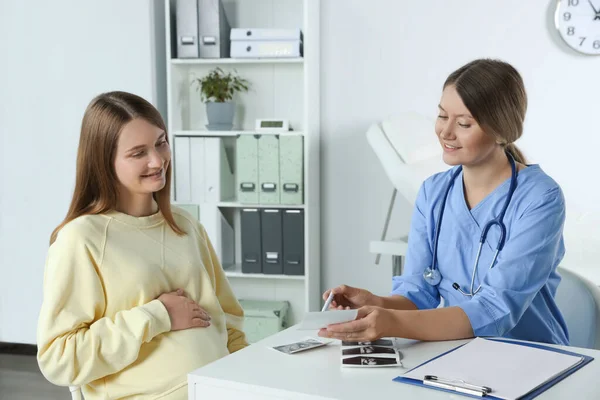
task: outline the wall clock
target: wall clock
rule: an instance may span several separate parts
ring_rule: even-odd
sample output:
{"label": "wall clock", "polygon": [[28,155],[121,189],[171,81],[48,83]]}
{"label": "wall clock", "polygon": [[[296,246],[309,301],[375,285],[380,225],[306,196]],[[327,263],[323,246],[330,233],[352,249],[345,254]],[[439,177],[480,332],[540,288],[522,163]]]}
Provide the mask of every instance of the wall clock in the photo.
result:
{"label": "wall clock", "polygon": [[600,0],[557,0],[555,16],[555,25],[565,43],[574,50],[587,55],[600,55]]}

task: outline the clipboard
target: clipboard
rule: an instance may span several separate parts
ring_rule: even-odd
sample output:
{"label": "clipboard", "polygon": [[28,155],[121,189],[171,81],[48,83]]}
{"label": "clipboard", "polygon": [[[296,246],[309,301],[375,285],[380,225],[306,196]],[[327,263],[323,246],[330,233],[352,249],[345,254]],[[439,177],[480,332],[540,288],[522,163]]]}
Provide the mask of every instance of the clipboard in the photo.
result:
{"label": "clipboard", "polygon": [[[538,387],[520,397],[519,400],[529,400],[536,397],[556,384],[591,362],[594,358],[590,356],[551,347],[540,344],[534,343],[512,342],[514,341],[492,338],[486,339],[487,340],[540,349],[558,353],[582,358],[582,361],[576,364],[572,367],[548,380]],[[414,385],[473,398],[483,398],[492,400],[503,400],[492,394],[488,394],[486,386],[477,386],[468,382],[452,381],[447,381],[440,377],[440,380],[446,385],[433,385],[429,382],[419,379],[415,379],[402,376],[398,376],[392,381],[401,383]],[[464,344],[450,350],[423,363],[407,372],[407,373],[423,366],[433,361],[457,350],[466,345]],[[447,386],[455,386],[451,389]],[[460,390],[465,388],[468,390]]]}

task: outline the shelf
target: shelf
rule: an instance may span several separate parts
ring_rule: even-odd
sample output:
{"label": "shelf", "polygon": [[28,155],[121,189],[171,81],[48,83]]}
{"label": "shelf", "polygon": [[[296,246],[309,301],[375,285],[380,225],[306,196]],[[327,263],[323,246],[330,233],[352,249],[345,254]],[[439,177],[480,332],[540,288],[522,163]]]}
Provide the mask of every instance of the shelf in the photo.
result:
{"label": "shelf", "polygon": [[261,132],[241,130],[221,131],[197,130],[182,130],[173,132],[173,136],[182,137],[234,137],[240,135],[272,135],[289,136],[302,135],[304,134],[300,131],[268,132]]}
{"label": "shelf", "polygon": [[[321,310],[319,217],[320,197],[319,149],[320,141],[320,87],[319,83],[320,27],[320,3],[312,0],[268,1],[228,0],[224,11],[232,12],[233,25],[279,29],[299,28],[311,34],[304,37],[303,46],[305,57],[283,58],[177,58],[177,31],[176,20],[177,0],[167,0],[165,4],[165,34],[166,56],[163,61],[166,68],[166,121],[173,152],[172,156],[173,178],[171,189],[172,199],[191,201],[173,201],[174,205],[189,206],[189,210],[201,220],[215,248],[230,252],[231,248],[224,249],[224,243],[233,244],[233,257],[226,257],[224,272],[237,298],[277,301],[285,300],[290,302],[292,323],[301,320],[305,312]],[[192,202],[192,181],[209,179],[218,182],[225,163],[221,157],[211,157],[209,168],[198,160],[197,154],[208,147],[202,144],[217,138],[229,162],[229,167],[237,167],[238,138],[248,139],[254,136],[302,139],[302,157],[297,161],[302,170],[303,197],[297,199],[305,204],[249,204],[240,202],[260,203],[260,197],[252,199],[237,196],[237,174],[224,179],[229,189],[235,190],[215,199],[210,204]],[[302,256],[305,266],[304,276],[242,273],[242,231],[244,209],[256,209],[260,214],[270,208],[282,214],[297,212],[304,215],[301,223],[304,245]],[[250,82],[252,89],[247,93],[240,93],[233,128],[217,126],[218,131],[208,130],[206,107],[191,80],[204,75],[216,67],[229,71],[237,70],[239,74]],[[289,121],[292,131],[268,132],[256,130],[256,121],[262,118],[284,118]],[[234,230],[220,228],[219,223],[224,219]],[[295,201],[291,198],[282,201]]]}
{"label": "shelf", "polygon": [[236,264],[229,266],[224,266],[223,269],[225,271],[225,275],[230,278],[237,278],[260,279],[266,279],[287,280],[304,281],[306,276],[275,274],[254,274],[242,273],[241,264]]}
{"label": "shelf", "polygon": [[283,204],[248,204],[231,201],[224,201],[217,203],[217,207],[230,208],[258,208],[262,209],[266,208],[273,209],[273,208],[280,209],[304,209],[306,205],[302,204],[295,205]]}
{"label": "shelf", "polygon": [[237,59],[233,58],[198,59],[171,59],[171,65],[207,65],[230,64],[300,64],[304,63],[304,58],[300,57],[301,58],[274,58],[254,59],[250,58],[246,59],[242,58]]}

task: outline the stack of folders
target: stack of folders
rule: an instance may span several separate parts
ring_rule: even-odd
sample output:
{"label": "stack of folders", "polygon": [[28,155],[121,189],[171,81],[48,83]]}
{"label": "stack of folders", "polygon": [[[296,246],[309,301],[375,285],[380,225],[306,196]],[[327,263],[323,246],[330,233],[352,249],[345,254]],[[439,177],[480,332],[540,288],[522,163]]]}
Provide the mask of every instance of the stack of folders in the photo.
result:
{"label": "stack of folders", "polygon": [[294,134],[276,135],[240,135],[236,141],[236,160],[237,200],[243,204],[271,204],[298,205],[303,204],[303,136]]}
{"label": "stack of folders", "polygon": [[341,348],[341,361],[343,367],[360,367],[364,368],[389,367],[402,366],[401,361],[400,352],[394,346],[393,339],[383,338],[370,342],[353,342],[343,341]]}
{"label": "stack of folders", "polygon": [[423,364],[394,379],[394,381],[475,397],[484,397],[492,399],[532,399],[593,360],[591,357],[537,344],[496,339],[475,338],[467,344],[454,349]]}
{"label": "stack of folders", "polygon": [[222,138],[183,137],[175,136],[173,145],[174,159],[174,181],[176,205],[184,208],[202,223],[210,239],[219,259],[223,265],[230,265],[234,263],[235,251],[235,238],[232,223],[224,216],[219,207],[220,201],[231,200],[235,195],[235,180],[232,160]]}
{"label": "stack of folders", "polygon": [[178,58],[227,58],[230,51],[230,25],[221,0],[176,0],[175,4],[176,12],[175,26],[176,36],[176,49]]}
{"label": "stack of folders", "polygon": [[269,209],[243,208],[241,212],[241,233],[242,273],[282,274],[289,275],[304,275],[305,266],[304,257],[304,209]]}
{"label": "stack of folders", "polygon": [[300,29],[255,29],[235,28],[231,30],[230,37],[231,41],[230,46],[230,58],[293,58],[302,57],[303,53],[303,37]]}

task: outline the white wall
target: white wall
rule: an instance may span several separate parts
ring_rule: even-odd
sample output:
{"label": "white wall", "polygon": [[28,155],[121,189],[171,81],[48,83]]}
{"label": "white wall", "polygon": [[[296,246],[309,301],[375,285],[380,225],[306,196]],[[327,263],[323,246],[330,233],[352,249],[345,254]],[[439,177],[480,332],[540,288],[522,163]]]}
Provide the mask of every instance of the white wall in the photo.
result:
{"label": "white wall", "polygon": [[[323,288],[345,283],[368,288],[378,293],[388,293],[391,286],[391,264],[388,257],[384,257],[385,264],[374,266],[374,255],[368,253],[368,241],[379,238],[392,188],[365,138],[365,133],[370,124],[403,110],[412,110],[435,117],[442,84],[449,73],[470,60],[481,57],[501,58],[513,64],[523,75],[529,95],[529,108],[524,136],[518,143],[532,162],[537,163],[563,187],[568,206],[567,256],[564,263],[600,283],[600,229],[596,227],[600,221],[600,191],[596,174],[600,132],[598,121],[600,114],[600,57],[579,56],[564,45],[553,27],[552,16],[556,1],[488,0],[432,0],[410,1],[384,0],[328,0],[321,2],[321,52],[322,202]],[[396,206],[391,230],[397,232],[408,229],[411,211],[402,199]],[[578,213],[587,213],[585,219],[577,220]]]}
{"label": "white wall", "polygon": [[138,94],[164,109],[165,90],[164,86],[164,28],[154,24],[153,19],[164,20],[163,2],[159,0],[99,0],[91,1],[1,0],[0,5],[0,178],[0,341],[28,343],[35,343],[37,318],[42,298],[42,280],[49,235],[66,214],[74,182],[75,159],[81,121],[85,107],[95,95],[108,90],[124,90]]}

